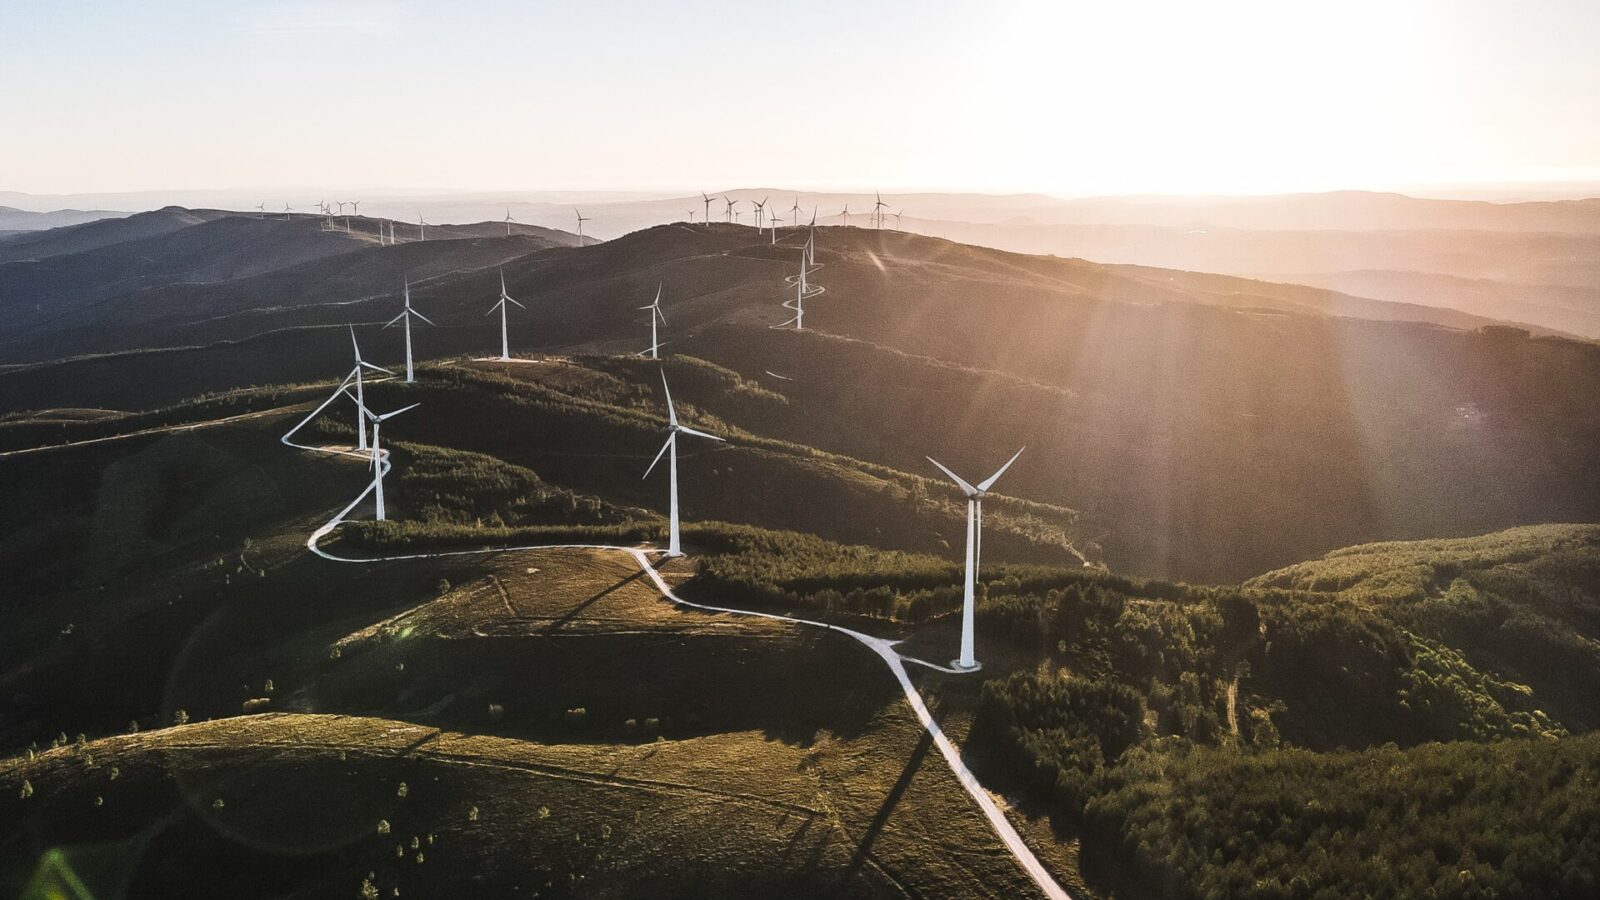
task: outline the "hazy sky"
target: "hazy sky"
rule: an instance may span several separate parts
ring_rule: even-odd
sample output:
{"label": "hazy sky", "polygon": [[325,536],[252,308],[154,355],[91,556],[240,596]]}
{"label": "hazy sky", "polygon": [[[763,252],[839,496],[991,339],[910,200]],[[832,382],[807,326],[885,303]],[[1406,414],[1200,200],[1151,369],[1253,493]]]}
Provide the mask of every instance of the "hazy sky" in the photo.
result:
{"label": "hazy sky", "polygon": [[1069,195],[1141,192],[1259,192],[1505,182],[1600,180],[1600,1],[1560,0],[1067,2],[1063,0],[722,2],[664,0],[530,2],[276,1],[0,3],[0,189],[46,192],[294,186],[496,189],[717,189],[761,185],[806,188],[1036,190]]}

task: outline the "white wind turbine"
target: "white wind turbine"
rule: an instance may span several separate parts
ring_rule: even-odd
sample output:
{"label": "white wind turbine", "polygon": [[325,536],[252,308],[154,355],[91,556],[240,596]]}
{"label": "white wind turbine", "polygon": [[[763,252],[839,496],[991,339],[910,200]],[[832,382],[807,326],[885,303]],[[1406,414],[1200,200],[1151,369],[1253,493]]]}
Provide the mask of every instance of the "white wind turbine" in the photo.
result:
{"label": "white wind turbine", "polygon": [[258,219],[264,219],[265,215],[265,203],[264,201],[258,205]]}
{"label": "white wind turbine", "polygon": [[765,206],[770,198],[764,198],[761,202],[751,201],[755,207],[755,227],[758,231],[762,228],[765,212]]}
{"label": "white wind turbine", "polygon": [[696,213],[696,211],[690,209],[686,211],[688,215],[688,222],[692,225],[694,222],[694,216]]}
{"label": "white wind turbine", "polygon": [[506,235],[511,237],[512,231],[512,225],[514,221],[510,212],[509,207],[506,207],[506,213],[504,221],[506,228]]}
{"label": "white wind turbine", "polygon": [[579,247],[583,246],[583,223],[592,219],[582,216],[581,212],[574,206],[574,210],[577,220],[577,234],[579,241]]}
{"label": "white wind turbine", "polygon": [[411,307],[409,293],[409,282],[407,278],[404,287],[404,306],[402,312],[383,326],[385,328],[403,320],[404,324],[406,363],[406,383],[414,383],[412,346],[411,335],[411,318],[415,316],[431,326],[436,325],[425,316]]}
{"label": "white wind turbine", "polygon": [[284,219],[285,221],[289,220],[292,209],[290,205],[286,203],[284,209]]}
{"label": "white wind turbine", "polygon": [[734,220],[734,212],[737,201],[732,200],[724,196],[723,198],[726,204],[725,211],[725,221],[731,224]]}
{"label": "white wind turbine", "polygon": [[840,215],[842,218],[842,225],[848,227],[849,212],[848,203],[846,203]]}
{"label": "white wind turbine", "polygon": [[798,198],[796,194],[793,201],[793,205],[790,211],[792,215],[794,228],[799,226],[799,216],[802,211],[798,204]]}
{"label": "white wind turbine", "polygon": [[974,653],[974,629],[975,589],[981,558],[981,504],[988,491],[1021,454],[1024,447],[987,479],[974,486],[965,481],[931,456],[927,458],[962,489],[967,499],[966,548],[961,641],[959,658],[951,663],[954,668],[970,670],[978,668]]}
{"label": "white wind turbine", "polygon": [[876,201],[873,210],[873,217],[876,222],[876,227],[881,229],[883,225],[884,210],[888,207],[888,204],[884,203],[881,197],[881,193],[876,193]]}
{"label": "white wind turbine", "polygon": [[649,306],[639,308],[640,311],[650,311],[651,333],[651,347],[646,351],[641,351],[640,356],[647,355],[652,359],[658,359],[658,325],[665,325],[665,319],[660,307],[662,286],[658,283],[658,290],[654,300]]}
{"label": "white wind turbine", "polygon": [[415,404],[381,415],[375,414],[358,402],[359,410],[372,422],[371,465],[374,475],[373,489],[376,511],[375,518],[379,521],[385,520],[386,516],[383,491],[383,477],[387,468],[384,461],[380,445],[380,430],[382,422],[415,408],[421,404]]}
{"label": "white wind turbine", "polygon": [[502,269],[500,275],[500,292],[499,299],[485,315],[491,314],[499,309],[502,338],[502,350],[499,358],[504,361],[509,360],[507,326],[506,306],[508,302],[526,310],[525,306],[508,295]]}
{"label": "white wind turbine", "polygon": [[352,371],[346,378],[346,385],[353,383],[355,388],[354,399],[357,405],[358,450],[368,449],[364,416],[364,406],[363,373],[365,368],[392,376],[394,373],[377,365],[365,362],[361,356],[353,325],[349,328],[354,354],[354,363]]}
{"label": "white wind turbine", "polygon": [[419,212],[419,241],[426,241],[426,224],[422,215]]}
{"label": "white wind turbine", "polygon": [[352,210],[353,214],[359,216],[359,204],[363,201],[349,201],[350,205],[352,206]]}
{"label": "white wind turbine", "polygon": [[702,195],[704,203],[704,214],[703,218],[704,224],[709,226],[710,222],[709,212],[709,208],[713,200],[714,199],[702,192]]}
{"label": "white wind turbine", "polygon": [[683,556],[680,546],[677,471],[676,439],[680,433],[722,442],[726,439],[680,425],[677,419],[664,372],[662,377],[669,415],[668,437],[643,477],[647,477],[664,455],[670,453],[669,462],[670,493],[669,498],[669,539],[668,556]]}

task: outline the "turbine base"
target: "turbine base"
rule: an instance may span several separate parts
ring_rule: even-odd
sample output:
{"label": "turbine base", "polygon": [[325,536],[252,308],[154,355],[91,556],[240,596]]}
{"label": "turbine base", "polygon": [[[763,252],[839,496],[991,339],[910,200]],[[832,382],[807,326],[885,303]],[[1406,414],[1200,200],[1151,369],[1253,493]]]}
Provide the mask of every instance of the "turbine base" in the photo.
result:
{"label": "turbine base", "polygon": [[952,660],[949,664],[950,668],[957,670],[962,673],[970,673],[980,671],[983,667],[982,663],[978,661],[974,661],[972,665],[968,666],[961,663],[960,660]]}

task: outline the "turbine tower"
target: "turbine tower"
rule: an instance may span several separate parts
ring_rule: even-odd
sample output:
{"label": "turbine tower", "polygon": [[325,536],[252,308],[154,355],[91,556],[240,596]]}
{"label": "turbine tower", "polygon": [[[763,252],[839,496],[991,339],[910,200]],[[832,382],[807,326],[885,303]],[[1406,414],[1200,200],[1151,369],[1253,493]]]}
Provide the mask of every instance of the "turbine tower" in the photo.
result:
{"label": "turbine tower", "polygon": [[733,216],[735,207],[738,201],[731,200],[724,195],[723,199],[726,205],[725,210],[725,221],[731,224],[734,220]]}
{"label": "turbine tower", "polygon": [[426,241],[426,224],[422,215],[419,212],[419,241]]}
{"label": "turbine tower", "polygon": [[290,217],[290,213],[292,212],[292,207],[286,203],[284,210],[284,220],[288,221]]}
{"label": "turbine tower", "polygon": [[506,235],[511,237],[513,220],[508,206],[506,207],[506,213],[504,221],[506,228]]}
{"label": "turbine tower", "polygon": [[688,220],[691,225],[695,222],[693,216],[696,214],[694,210],[690,209],[686,211],[688,215]]}
{"label": "turbine tower", "polygon": [[582,216],[581,212],[575,207],[573,208],[577,218],[577,233],[579,240],[579,247],[583,246],[583,223],[592,219]]}
{"label": "turbine tower", "polygon": [[658,283],[658,290],[654,300],[649,306],[639,308],[640,311],[651,311],[651,346],[647,351],[643,351],[640,355],[648,355],[651,360],[658,359],[658,324],[665,325],[665,319],[660,307],[662,286]]}
{"label": "turbine tower", "polygon": [[793,205],[790,211],[792,215],[794,228],[799,226],[799,217],[802,211],[798,204],[797,194],[794,198]]}
{"label": "turbine tower", "polygon": [[883,226],[883,218],[884,214],[883,210],[889,205],[884,203],[881,197],[881,193],[876,193],[876,201],[873,210],[873,217],[876,222],[876,227],[881,229]]}
{"label": "turbine tower", "polygon": [[989,489],[1023,452],[1024,447],[987,479],[974,486],[965,481],[931,456],[927,458],[962,489],[967,499],[966,548],[961,641],[959,658],[951,663],[954,668],[968,670],[978,669],[974,651],[975,586],[981,561],[981,504]]}
{"label": "turbine tower", "polygon": [[848,203],[846,203],[840,215],[842,218],[842,226],[848,227],[849,210]]}
{"label": "turbine tower", "polygon": [[711,221],[709,215],[709,209],[713,198],[711,198],[702,191],[702,195],[704,203],[704,212],[703,219],[705,225],[709,226]]}
{"label": "turbine tower", "polygon": [[499,358],[503,361],[509,360],[507,326],[506,306],[508,302],[526,310],[525,306],[508,295],[502,269],[500,273],[500,292],[499,299],[485,315],[491,314],[498,309],[500,313],[502,344],[501,354]]}
{"label": "turbine tower", "polygon": [[404,306],[402,312],[382,327],[386,328],[404,320],[406,367],[406,383],[414,383],[412,344],[411,337],[411,318],[415,316],[431,326],[436,325],[425,316],[411,307],[409,293],[409,282],[407,278],[404,287]]}
{"label": "turbine tower", "polygon": [[670,453],[669,464],[670,493],[669,498],[669,540],[668,555],[674,557],[681,556],[678,499],[676,438],[681,433],[721,442],[725,439],[680,425],[677,419],[664,372],[662,378],[669,416],[668,437],[643,477],[647,477],[659,462],[663,454]]}
{"label": "turbine tower", "polygon": [[768,197],[759,202],[751,200],[755,208],[755,226],[758,231],[762,228],[765,212],[765,205],[771,197]]}
{"label": "turbine tower", "polygon": [[365,362],[361,356],[353,325],[349,327],[354,355],[354,367],[345,380],[346,386],[353,382],[355,389],[354,399],[357,407],[358,450],[368,450],[364,414],[363,370],[368,369],[393,376],[393,372],[373,364]]}
{"label": "turbine tower", "polygon": [[353,214],[359,216],[359,205],[361,201],[350,201],[350,205],[352,206],[352,210]]}

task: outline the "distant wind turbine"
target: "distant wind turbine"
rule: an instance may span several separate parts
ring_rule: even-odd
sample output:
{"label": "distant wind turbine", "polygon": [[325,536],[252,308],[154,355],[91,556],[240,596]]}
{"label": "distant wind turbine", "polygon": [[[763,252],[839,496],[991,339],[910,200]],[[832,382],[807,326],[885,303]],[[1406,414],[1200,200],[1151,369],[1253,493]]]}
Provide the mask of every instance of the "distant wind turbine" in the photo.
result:
{"label": "distant wind turbine", "polygon": [[875,193],[876,201],[873,210],[873,217],[876,222],[876,227],[881,229],[883,226],[883,211],[888,205],[884,203],[880,193]]}
{"label": "distant wind turbine", "polygon": [[[348,204],[344,201],[335,201],[337,205],[338,209],[338,215],[343,216],[344,212],[344,207]],[[326,209],[326,204],[323,204],[325,211]]]}
{"label": "distant wind turbine", "polygon": [[284,219],[285,221],[289,220],[292,207],[286,203],[284,209]]}
{"label": "distant wind turbine", "polygon": [[668,555],[673,557],[682,556],[680,537],[678,498],[676,441],[680,433],[721,442],[726,439],[680,425],[677,419],[664,372],[662,377],[669,417],[669,425],[667,439],[643,476],[648,477],[664,454],[669,454],[669,475],[670,483],[669,506],[669,540]]}
{"label": "distant wind turbine", "polygon": [[510,212],[509,207],[507,207],[504,221],[506,228],[506,235],[511,237],[512,231],[512,225],[514,221]]}
{"label": "distant wind turbine", "polygon": [[355,390],[354,398],[358,408],[357,422],[358,428],[358,450],[366,450],[368,446],[367,442],[365,424],[363,417],[364,403],[364,370],[368,369],[385,374],[394,375],[391,371],[367,362],[362,359],[355,333],[352,325],[349,329],[354,353],[354,364],[351,372],[346,378],[346,385],[353,383]]}
{"label": "distant wind turbine", "polygon": [[510,297],[507,292],[502,268],[500,272],[500,292],[499,299],[485,315],[491,314],[497,309],[499,309],[502,338],[501,360],[509,360],[506,306],[508,302],[516,305],[520,308],[527,309],[524,305]]}
{"label": "distant wind turbine", "polygon": [[895,230],[900,232],[901,228],[901,218],[903,214],[903,208],[901,211],[891,214],[896,221]]}
{"label": "distant wind turbine", "polygon": [[752,201],[755,208],[755,226],[758,231],[761,229],[765,212],[765,205],[771,197],[768,197],[759,202]]}
{"label": "distant wind turbine", "polygon": [[658,359],[658,324],[665,325],[665,319],[660,307],[662,286],[658,283],[658,290],[654,300],[649,306],[639,308],[640,311],[650,311],[651,333],[651,346],[647,351],[643,351],[640,355],[647,355],[652,359]]}
{"label": "distant wind turbine", "polygon": [[799,227],[799,217],[802,211],[798,204],[798,197],[795,195],[791,211],[793,218],[793,223],[794,227]]}
{"label": "distant wind turbine", "polygon": [[693,218],[697,211],[690,209],[686,211],[688,215],[688,222],[692,225],[694,222],[694,218]]}
{"label": "distant wind turbine", "polygon": [[709,213],[709,208],[712,202],[712,198],[702,192],[702,195],[704,203],[704,224],[709,226],[710,222]]}
{"label": "distant wind turbine", "polygon": [[583,223],[592,219],[582,216],[581,212],[574,206],[574,210],[577,220],[577,233],[579,240],[579,246],[582,247],[583,233]]}
{"label": "distant wind turbine", "polygon": [[407,278],[404,284],[404,304],[402,312],[382,327],[387,328],[403,320],[405,340],[406,370],[406,383],[414,383],[412,342],[411,337],[411,318],[415,316],[431,326],[436,325],[425,316],[411,307],[409,292],[409,282]]}
{"label": "distant wind turbine", "polygon": [[354,215],[359,215],[359,205],[361,201],[350,201],[350,205],[352,206],[352,211]]}
{"label": "distant wind turbine", "polygon": [[1023,452],[1024,447],[987,479],[974,486],[965,481],[931,456],[927,458],[962,489],[967,499],[965,569],[960,657],[951,664],[954,668],[970,670],[977,668],[974,650],[974,629],[975,587],[981,561],[981,504],[989,489]]}
{"label": "distant wind turbine", "polygon": [[726,204],[725,213],[725,220],[730,223],[734,221],[734,210],[738,201],[732,200],[724,196],[723,198]]}
{"label": "distant wind turbine", "polygon": [[419,241],[426,241],[426,224],[421,213],[419,213]]}
{"label": "distant wind turbine", "polygon": [[265,202],[258,204],[258,219],[264,219]]}
{"label": "distant wind turbine", "polygon": [[847,227],[848,225],[849,212],[848,203],[846,203],[841,213],[842,220],[842,224]]}

